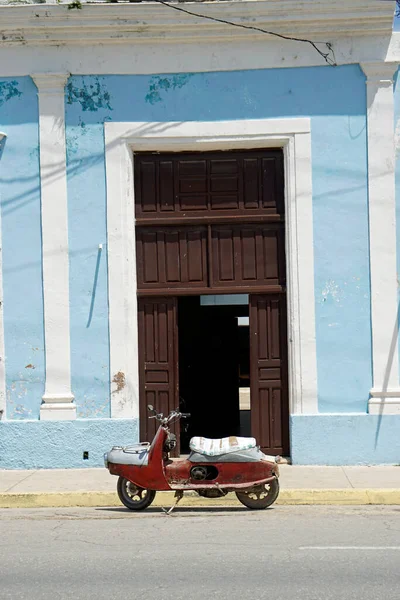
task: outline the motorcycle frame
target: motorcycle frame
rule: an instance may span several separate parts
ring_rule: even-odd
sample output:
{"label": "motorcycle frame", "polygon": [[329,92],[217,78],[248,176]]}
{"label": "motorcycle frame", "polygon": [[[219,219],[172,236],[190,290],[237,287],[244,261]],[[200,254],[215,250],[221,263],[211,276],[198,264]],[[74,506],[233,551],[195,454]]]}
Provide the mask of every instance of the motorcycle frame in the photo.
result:
{"label": "motorcycle frame", "polygon": [[[249,489],[262,484],[269,483],[279,476],[278,464],[267,461],[243,462],[239,463],[231,462],[216,462],[192,463],[186,459],[170,459],[169,453],[165,451],[164,446],[169,434],[169,428],[167,424],[161,423],[148,450],[148,459],[147,464],[139,465],[130,465],[111,463],[107,466],[111,474],[122,476],[141,488],[157,491],[186,491],[191,490],[195,491],[207,489],[218,489],[224,492],[237,491]],[[194,483],[190,479],[190,472],[193,466],[215,467],[218,471],[216,479]]]}

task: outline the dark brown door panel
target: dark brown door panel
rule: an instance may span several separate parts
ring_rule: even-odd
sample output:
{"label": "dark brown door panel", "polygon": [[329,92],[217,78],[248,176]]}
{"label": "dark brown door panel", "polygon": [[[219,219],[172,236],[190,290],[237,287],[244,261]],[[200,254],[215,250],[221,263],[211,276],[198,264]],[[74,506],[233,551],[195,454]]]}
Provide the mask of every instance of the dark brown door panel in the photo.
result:
{"label": "dark brown door panel", "polygon": [[[178,406],[178,349],[177,326],[177,303],[176,298],[141,298],[138,302],[139,350],[140,417],[140,433],[141,441],[151,441],[159,424],[153,419],[148,419],[147,405],[151,404],[160,412],[167,414]],[[179,425],[174,425],[176,434]]]}
{"label": "dark brown door panel", "polygon": [[259,286],[264,285],[285,286],[284,251],[284,227],[279,225],[250,225],[234,226],[230,225],[212,226],[212,268],[211,287],[216,288],[234,285],[240,287]]}
{"label": "dark brown door panel", "polygon": [[136,228],[136,237],[138,289],[170,288],[194,286],[199,287],[206,287],[208,283],[206,244],[208,230],[204,227],[193,228],[189,227],[176,227],[160,228],[152,227],[150,228]]}
{"label": "dark brown door panel", "polygon": [[271,454],[279,454],[287,456],[289,452],[289,425],[288,402],[287,357],[286,322],[286,305],[284,295],[250,295],[250,337],[251,403],[251,421],[252,433],[264,451]]}
{"label": "dark brown door panel", "polygon": [[283,152],[279,149],[197,153],[183,153],[163,154],[147,153],[135,155],[135,208],[137,223],[161,218],[169,220],[196,218],[210,219],[219,216],[230,218],[249,215],[282,218],[284,213],[284,194]]}

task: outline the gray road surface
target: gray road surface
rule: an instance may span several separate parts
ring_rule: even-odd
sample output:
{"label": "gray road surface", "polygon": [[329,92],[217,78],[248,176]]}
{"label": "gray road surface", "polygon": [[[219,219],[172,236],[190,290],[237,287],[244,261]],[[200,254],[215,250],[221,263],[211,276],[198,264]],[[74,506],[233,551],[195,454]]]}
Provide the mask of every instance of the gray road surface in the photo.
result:
{"label": "gray road surface", "polygon": [[285,599],[304,600],[393,600],[400,600],[400,507],[278,507],[256,513],[245,509],[181,509],[169,518],[152,508],[139,515],[120,509],[64,509],[0,510],[0,555],[1,563],[0,600],[111,600],[115,599],[196,600],[212,598],[235,600]]}

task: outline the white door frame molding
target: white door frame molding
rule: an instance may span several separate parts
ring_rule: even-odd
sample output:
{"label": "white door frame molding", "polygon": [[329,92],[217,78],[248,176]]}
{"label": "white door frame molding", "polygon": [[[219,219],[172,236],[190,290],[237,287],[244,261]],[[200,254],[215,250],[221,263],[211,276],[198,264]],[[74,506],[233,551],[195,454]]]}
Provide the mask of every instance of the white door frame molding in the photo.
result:
{"label": "white door frame molding", "polygon": [[313,414],[318,413],[314,291],[314,267],[311,152],[311,127],[309,118],[224,121],[217,122],[105,123],[105,154],[106,158],[109,291],[110,356],[111,376],[111,416],[115,418],[139,418],[137,294],[134,211],[134,153],[142,151],[197,151],[283,147],[285,158],[286,248],[288,284],[289,393],[291,414]]}
{"label": "white door frame molding", "polygon": [[69,73],[39,73],[30,75],[38,88],[39,110],[40,165],[41,191],[42,257],[45,337],[45,356],[46,372],[45,391],[40,411],[40,420],[68,420],[76,418],[76,407],[71,389],[69,278],[67,189],[66,164],[65,119],[65,86]]}
{"label": "white door frame molding", "polygon": [[398,301],[395,172],[394,117],[393,78],[398,67],[398,63],[371,62],[360,64],[366,76],[367,92],[368,172],[370,252],[372,347],[373,375],[373,387],[370,393],[369,410],[370,414],[400,414],[400,395],[398,353]]}

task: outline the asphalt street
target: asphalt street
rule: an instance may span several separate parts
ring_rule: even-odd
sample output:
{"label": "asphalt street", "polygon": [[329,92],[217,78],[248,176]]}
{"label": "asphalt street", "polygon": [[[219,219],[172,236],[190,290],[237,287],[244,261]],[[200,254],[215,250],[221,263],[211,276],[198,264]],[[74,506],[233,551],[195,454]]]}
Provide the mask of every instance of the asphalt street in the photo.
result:
{"label": "asphalt street", "polygon": [[251,600],[258,599],[345,600],[398,600],[400,596],[400,507],[309,507],[278,506],[260,512],[243,509],[180,509],[169,517],[154,508],[138,515],[122,509],[4,509],[0,511],[1,600],[98,600],[120,598],[167,600],[198,600],[207,598]]}

